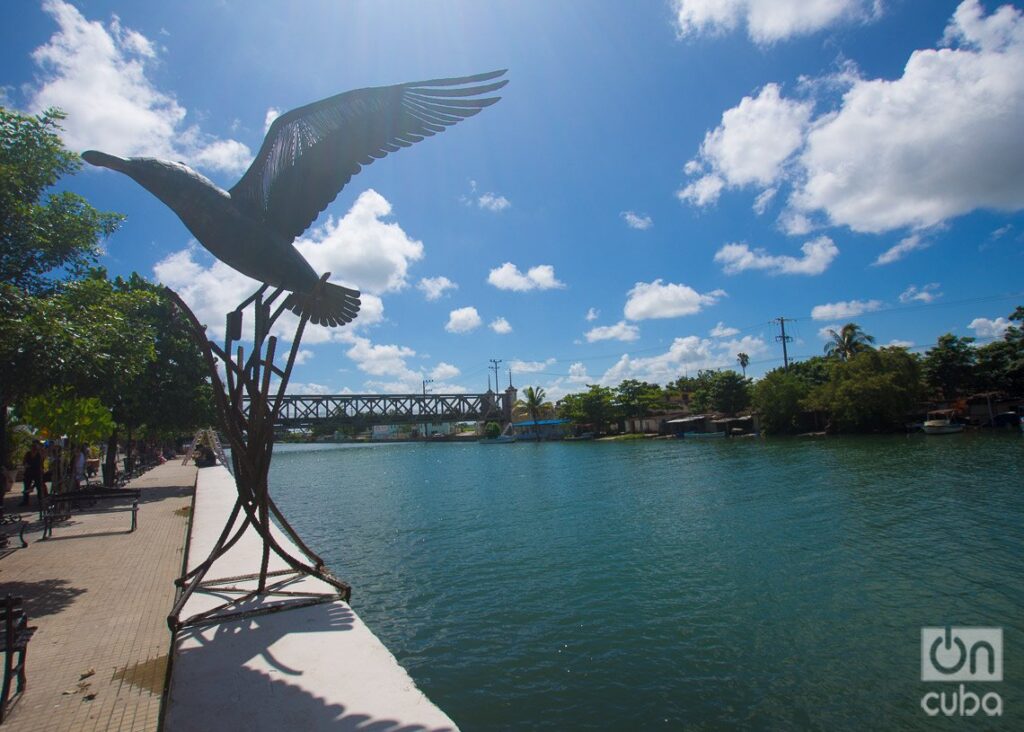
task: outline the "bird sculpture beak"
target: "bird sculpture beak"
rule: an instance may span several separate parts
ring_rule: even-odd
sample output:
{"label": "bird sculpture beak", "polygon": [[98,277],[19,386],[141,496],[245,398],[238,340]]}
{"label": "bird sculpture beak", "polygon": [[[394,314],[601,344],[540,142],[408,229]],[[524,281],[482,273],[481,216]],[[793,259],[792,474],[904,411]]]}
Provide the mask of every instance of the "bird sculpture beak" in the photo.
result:
{"label": "bird sculpture beak", "polygon": [[109,168],[121,172],[127,172],[127,165],[128,161],[122,158],[95,150],[89,150],[82,153],[81,157],[87,162],[96,166]]}

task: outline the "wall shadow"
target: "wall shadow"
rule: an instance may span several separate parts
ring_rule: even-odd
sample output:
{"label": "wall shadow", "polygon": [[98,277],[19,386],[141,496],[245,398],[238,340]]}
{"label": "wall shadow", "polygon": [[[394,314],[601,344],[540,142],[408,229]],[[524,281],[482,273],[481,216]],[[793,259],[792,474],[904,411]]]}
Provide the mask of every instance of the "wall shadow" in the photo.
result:
{"label": "wall shadow", "polygon": [[[173,674],[189,673],[191,692],[201,688],[209,698],[194,702],[208,712],[212,706],[218,706],[216,694],[223,695],[224,717],[218,717],[217,730],[285,729],[324,730],[351,732],[452,732],[452,728],[446,727],[431,730],[424,725],[407,723],[394,719],[382,719],[359,713],[354,707],[336,703],[332,704],[289,681],[303,676],[303,669],[290,667],[274,656],[270,647],[290,635],[313,632],[344,632],[353,629],[355,616],[350,609],[339,603],[327,603],[309,608],[287,611],[220,624],[211,637],[209,627],[186,629],[179,634],[179,640],[193,640],[201,645],[176,652],[172,673],[172,692],[164,727],[169,730],[183,730],[196,721],[187,710],[192,701],[179,690],[177,699],[174,692]],[[197,674],[208,674],[212,683],[218,670],[230,669],[231,690],[252,696],[245,702],[232,701],[229,689],[204,684]],[[249,668],[245,664],[260,656],[278,673],[272,674]]]}

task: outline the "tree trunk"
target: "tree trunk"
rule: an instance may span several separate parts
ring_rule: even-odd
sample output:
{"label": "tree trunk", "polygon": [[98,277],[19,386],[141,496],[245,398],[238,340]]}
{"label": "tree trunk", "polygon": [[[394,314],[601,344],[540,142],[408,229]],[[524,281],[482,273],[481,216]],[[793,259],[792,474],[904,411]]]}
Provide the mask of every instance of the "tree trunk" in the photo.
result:
{"label": "tree trunk", "polygon": [[115,429],[108,440],[107,450],[105,462],[103,466],[103,478],[104,486],[109,488],[113,487],[116,475],[117,439],[117,429]]}
{"label": "tree trunk", "polygon": [[9,450],[7,430],[8,400],[5,396],[0,396],[0,469],[14,468],[13,456],[9,454]]}

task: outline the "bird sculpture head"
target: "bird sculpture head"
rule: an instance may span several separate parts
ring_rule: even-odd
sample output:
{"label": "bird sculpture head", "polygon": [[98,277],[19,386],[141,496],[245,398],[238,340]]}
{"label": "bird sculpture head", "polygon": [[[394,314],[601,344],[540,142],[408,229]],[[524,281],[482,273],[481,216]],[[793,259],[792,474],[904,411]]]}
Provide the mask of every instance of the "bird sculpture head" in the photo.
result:
{"label": "bird sculpture head", "polygon": [[123,158],[93,150],[82,153],[86,162],[128,175],[172,209],[204,247],[224,263],[264,284],[291,292],[285,305],[320,325],[335,326],[350,322],[359,311],[359,291],[325,282],[292,244],[364,165],[440,132],[501,99],[482,95],[504,87],[503,70],[473,76],[429,80],[346,92],[287,112],[275,120],[249,169],[228,192],[184,164],[150,158]]}

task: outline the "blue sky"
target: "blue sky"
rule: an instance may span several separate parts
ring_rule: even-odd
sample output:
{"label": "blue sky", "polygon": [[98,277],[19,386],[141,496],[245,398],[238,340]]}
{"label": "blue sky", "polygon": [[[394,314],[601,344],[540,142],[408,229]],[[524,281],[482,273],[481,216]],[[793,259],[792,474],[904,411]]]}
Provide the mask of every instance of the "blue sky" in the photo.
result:
{"label": "blue sky", "polygon": [[[509,69],[502,101],[472,119],[362,169],[297,245],[317,269],[364,292],[363,313],[350,327],[307,332],[293,392],[419,391],[425,378],[436,392],[486,389],[488,359],[501,358],[518,386],[543,385],[551,396],[635,377],[661,383],[701,368],[732,367],[739,351],[750,354],[752,376],[782,363],[774,317],[786,317],[792,357],[822,353],[822,330],[856,320],[882,344],[900,343],[923,349],[944,332],[997,338],[1014,306],[1024,302],[1024,75],[1024,16],[1020,5],[932,0],[662,0],[641,3],[579,2],[136,2],[17,0],[0,6],[0,55],[4,105],[33,113],[53,104],[67,110],[66,141],[71,148],[183,160],[228,189],[245,170],[274,114],[353,88]],[[137,271],[177,289],[213,331],[252,284],[212,259],[170,211],[123,175],[88,169],[66,183],[99,207],[127,214],[126,224],[107,244],[103,263],[114,275]]]}

